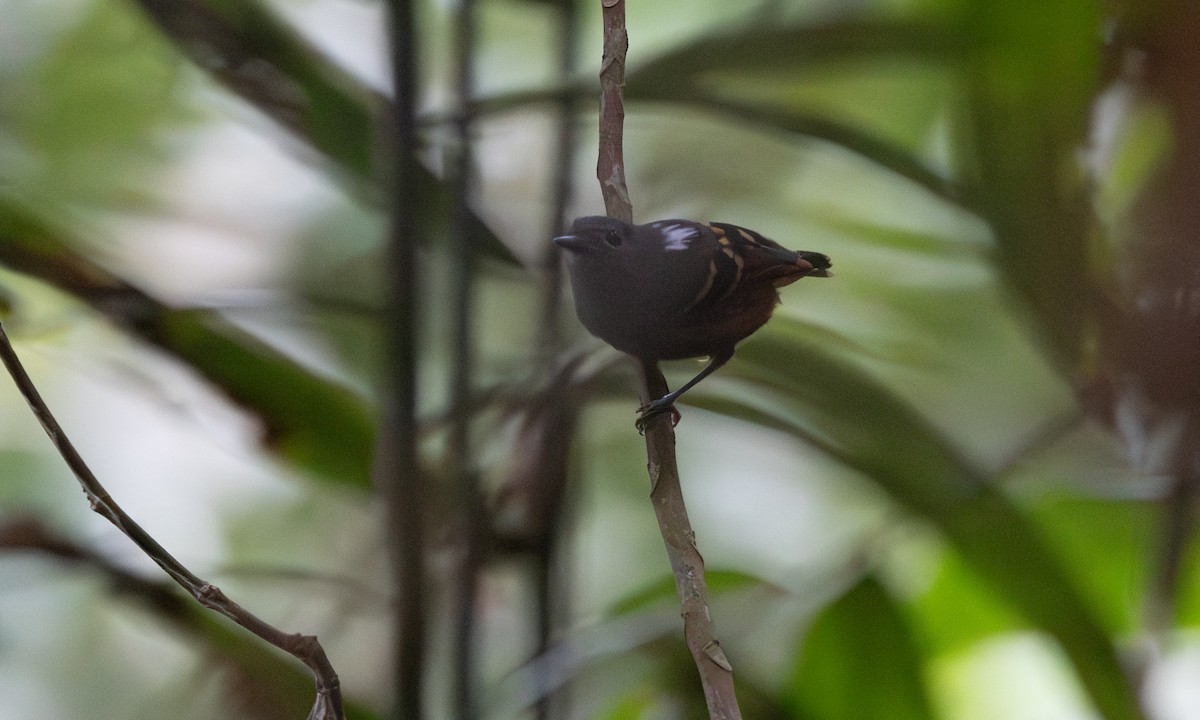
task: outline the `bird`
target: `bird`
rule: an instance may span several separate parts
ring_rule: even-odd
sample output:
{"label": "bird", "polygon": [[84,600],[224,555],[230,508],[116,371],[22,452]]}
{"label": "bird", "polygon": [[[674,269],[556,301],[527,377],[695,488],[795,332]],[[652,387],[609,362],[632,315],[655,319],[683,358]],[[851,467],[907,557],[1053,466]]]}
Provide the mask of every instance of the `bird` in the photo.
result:
{"label": "bird", "polygon": [[778,289],[804,277],[831,277],[831,258],[819,252],[790,250],[756,232],[734,224],[668,219],[638,225],[603,216],[576,218],[569,233],[553,239],[565,252],[578,319],[592,335],[646,363],[708,356],[708,364],[683,386],[639,408],[638,429],[652,416],[667,411],[680,418],[673,402],[732,358],[737,344],[764,325],[780,302]]}

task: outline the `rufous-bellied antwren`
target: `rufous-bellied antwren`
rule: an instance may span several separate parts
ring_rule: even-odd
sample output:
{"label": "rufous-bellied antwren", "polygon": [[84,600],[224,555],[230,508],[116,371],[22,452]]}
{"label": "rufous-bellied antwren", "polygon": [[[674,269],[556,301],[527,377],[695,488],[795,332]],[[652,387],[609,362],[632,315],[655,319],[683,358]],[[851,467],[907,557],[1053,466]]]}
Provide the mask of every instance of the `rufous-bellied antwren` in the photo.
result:
{"label": "rufous-bellied antwren", "polygon": [[594,335],[622,351],[648,362],[708,356],[711,360],[699,374],[678,389],[640,408],[639,427],[651,416],[671,409],[675,400],[733,357],[735,345],[766,323],[779,301],[778,289],[806,276],[829,277],[830,258],[822,253],[789,250],[755,232],[730,224],[668,219],[635,226],[612,218],[595,216],[576,219],[570,234],[555,238],[555,242],[569,252],[568,263],[577,313],[584,326]]}

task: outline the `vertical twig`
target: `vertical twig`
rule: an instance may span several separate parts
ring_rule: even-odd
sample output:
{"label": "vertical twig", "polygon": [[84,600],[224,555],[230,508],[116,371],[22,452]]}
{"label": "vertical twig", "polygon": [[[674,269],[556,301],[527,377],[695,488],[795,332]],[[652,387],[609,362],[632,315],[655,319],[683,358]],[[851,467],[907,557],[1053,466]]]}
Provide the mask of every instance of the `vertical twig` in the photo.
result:
{"label": "vertical twig", "polygon": [[[575,160],[577,95],[569,91],[564,93],[558,104],[558,123],[554,163],[552,198],[546,238],[554,237],[566,229],[568,222],[567,212],[573,192],[573,183]],[[558,349],[563,278],[561,249],[547,240],[541,262],[543,277],[539,347],[543,364],[551,362]],[[567,87],[573,75],[578,45],[577,13],[575,0],[559,0],[558,36],[560,41],[558,76],[560,86]]]}
{"label": "vertical twig", "polygon": [[[574,434],[577,404],[552,391],[548,396],[546,412],[535,425],[541,429],[537,441],[543,469],[537,476],[540,487],[534,490],[540,497],[532,506],[543,508],[547,515],[533,550],[536,642],[539,657],[548,651],[558,628],[570,614],[569,574],[558,571],[559,559],[567,553],[568,506],[564,501],[569,469],[569,443]],[[554,157],[552,198],[546,238],[553,238],[568,226],[568,207],[572,198],[575,161],[577,99],[575,93],[567,92],[559,101],[556,145]],[[548,241],[541,263],[543,272],[539,348],[539,361],[544,373],[551,370],[560,350],[560,318],[562,307],[563,270],[560,248]],[[561,86],[566,87],[574,75],[579,35],[575,0],[559,0],[557,9],[559,48],[558,76]],[[568,716],[568,693],[563,687],[550,695],[540,697],[534,712],[537,720],[549,720],[557,714],[562,717]]]}
{"label": "vertical twig", "polygon": [[[675,438],[670,412],[650,417],[644,427],[652,500],[675,579],[683,616],[685,639],[700,675],[710,719],[735,720],[741,717],[734,690],[731,667],[716,638],[711,620],[702,558],[697,548],[682,494],[675,452]],[[625,21],[624,0],[603,0],[604,52],[600,74],[601,90],[600,135],[597,174],[609,216],[632,223],[632,208],[625,179],[623,156],[623,94],[625,59],[628,43]],[[641,402],[645,404],[669,393],[667,383],[656,363],[642,360]]]}
{"label": "vertical twig", "polygon": [[459,0],[453,18],[457,104],[450,167],[450,177],[453,205],[450,217],[452,284],[449,306],[452,310],[451,327],[453,364],[450,383],[451,422],[445,456],[450,479],[457,491],[458,526],[462,544],[457,577],[456,615],[453,645],[455,716],[461,720],[473,720],[479,716],[476,696],[475,625],[479,575],[483,566],[485,517],[479,485],[472,461],[470,432],[473,359],[472,325],[474,272],[474,251],[469,235],[469,205],[472,189],[473,166],[472,127],[473,63],[475,43],[474,1]]}
{"label": "vertical twig", "polygon": [[395,699],[392,716],[400,720],[423,719],[423,672],[425,661],[424,532],[423,517],[428,495],[419,465],[416,446],[417,292],[416,214],[421,205],[416,163],[416,81],[415,14],[412,0],[388,0],[390,44],[394,97],[390,126],[385,132],[385,174],[391,178],[389,198],[391,218],[388,264],[389,295],[386,314],[389,357],[389,421],[380,442],[382,455],[391,461],[380,479],[387,508],[387,538],[396,591],[394,626],[395,637],[392,662]]}
{"label": "vertical twig", "polygon": [[265,622],[230,599],[217,587],[198,577],[175,558],[135,521],[123,509],[102,485],[73,445],[42,398],[21,363],[2,326],[0,326],[0,359],[50,439],[84,491],[93,510],[110,522],[129,538],[177,583],[193,595],[200,604],[225,616],[264,640],[296,657],[312,671],[316,679],[317,693],[316,701],[309,715],[310,720],[342,720],[344,712],[339,679],[325,652],[315,636],[286,633]]}
{"label": "vertical twig", "polygon": [[1197,500],[1200,494],[1200,418],[1193,416],[1187,420],[1176,454],[1170,488],[1161,502],[1161,524],[1158,544],[1153,548],[1152,571],[1144,611],[1144,625],[1154,639],[1163,639],[1174,626],[1181,576],[1186,558],[1186,552],[1194,536],[1197,522]]}
{"label": "vertical twig", "polygon": [[603,8],[603,55],[599,76],[601,85],[599,143],[597,174],[608,215],[625,222],[632,222],[632,207],[626,183],[623,155],[623,130],[624,112],[623,95],[628,36],[625,24],[625,0],[601,0]]}

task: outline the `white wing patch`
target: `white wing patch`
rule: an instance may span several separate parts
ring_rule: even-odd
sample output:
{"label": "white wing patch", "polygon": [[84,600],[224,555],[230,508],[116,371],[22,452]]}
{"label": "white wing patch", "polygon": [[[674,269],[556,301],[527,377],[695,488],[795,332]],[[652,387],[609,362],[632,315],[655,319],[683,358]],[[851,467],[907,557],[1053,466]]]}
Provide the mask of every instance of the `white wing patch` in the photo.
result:
{"label": "white wing patch", "polygon": [[661,230],[665,241],[664,246],[664,250],[671,251],[687,250],[690,242],[698,236],[698,232],[693,228],[678,224],[670,224],[654,223],[654,226]]}

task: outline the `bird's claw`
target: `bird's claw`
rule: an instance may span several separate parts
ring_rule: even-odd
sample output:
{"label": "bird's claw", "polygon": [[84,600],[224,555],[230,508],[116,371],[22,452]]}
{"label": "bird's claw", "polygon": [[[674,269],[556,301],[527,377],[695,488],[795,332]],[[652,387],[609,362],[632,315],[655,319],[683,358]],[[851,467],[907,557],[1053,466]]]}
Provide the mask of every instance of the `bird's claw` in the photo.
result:
{"label": "bird's claw", "polygon": [[638,417],[635,421],[635,426],[640,434],[645,434],[645,423],[651,418],[665,412],[670,412],[672,416],[672,427],[675,427],[679,422],[681,418],[681,414],[674,406],[672,402],[662,402],[661,398],[638,408]]}

